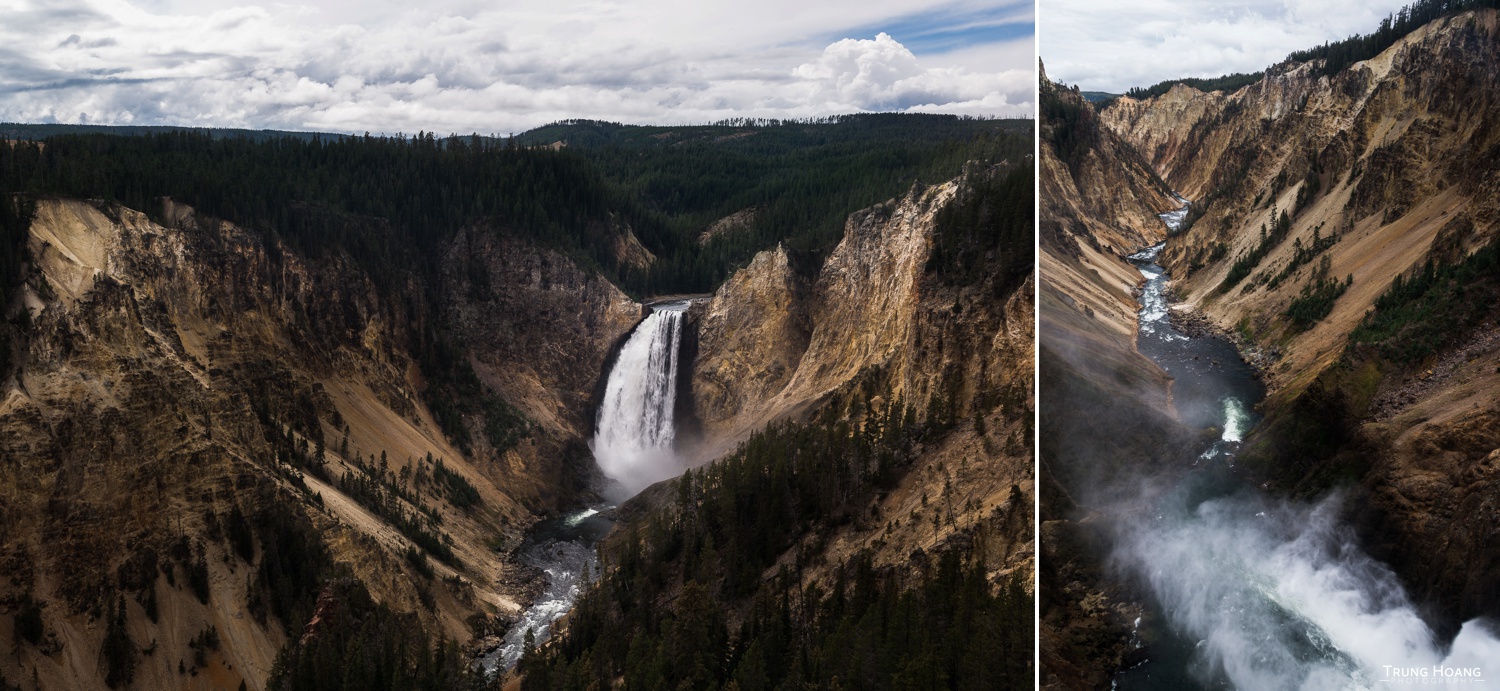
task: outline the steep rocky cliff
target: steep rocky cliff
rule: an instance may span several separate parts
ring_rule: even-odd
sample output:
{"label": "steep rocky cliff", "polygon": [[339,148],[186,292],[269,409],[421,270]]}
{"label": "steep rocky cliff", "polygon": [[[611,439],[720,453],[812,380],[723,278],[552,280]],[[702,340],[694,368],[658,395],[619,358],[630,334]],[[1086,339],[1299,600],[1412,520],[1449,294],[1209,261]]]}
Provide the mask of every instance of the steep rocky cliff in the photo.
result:
{"label": "steep rocky cliff", "polygon": [[478,379],[525,415],[509,449],[495,448],[509,440],[476,435],[475,462],[513,495],[544,508],[555,508],[567,497],[556,489],[573,486],[592,472],[593,462],[582,442],[593,433],[593,396],[611,350],[642,318],[644,309],[601,276],[583,269],[560,253],[474,227],[458,234],[445,253],[443,293],[448,297],[447,323],[464,346]]}
{"label": "steep rocky cliff", "polygon": [[705,431],[703,456],[715,455],[762,419],[762,408],[786,388],[809,345],[811,330],[807,305],[812,279],[798,275],[785,248],[779,245],[775,249],[759,253],[748,266],[732,275],[709,301],[693,308],[691,314],[698,333],[698,352],[691,377],[692,395],[691,408]]}
{"label": "steep rocky cliff", "polygon": [[[1493,148],[1500,142],[1500,106],[1494,85],[1500,69],[1496,48],[1500,33],[1495,11],[1478,11],[1438,20],[1405,37],[1376,57],[1333,75],[1318,75],[1318,62],[1278,64],[1258,83],[1231,93],[1203,93],[1183,85],[1147,102],[1124,97],[1101,114],[1105,126],[1136,145],[1163,177],[1197,206],[1184,238],[1169,245],[1164,257],[1177,282],[1179,297],[1226,327],[1237,328],[1255,342],[1275,346],[1284,357],[1268,370],[1273,386],[1300,390],[1337,359],[1348,335],[1396,277],[1423,263],[1444,228],[1466,255],[1487,242],[1500,212]],[[1354,279],[1326,316],[1310,326],[1298,327],[1282,316],[1312,279],[1326,256],[1329,277]],[[1248,275],[1226,282],[1240,257],[1254,257]],[[1274,238],[1280,212],[1289,212],[1290,230]],[[1271,242],[1257,255],[1263,225],[1271,230]]]}
{"label": "steep rocky cliff", "polygon": [[920,514],[935,497],[955,515],[956,521],[861,521],[831,537],[820,535],[825,563],[835,564],[852,551],[873,549],[877,565],[904,564],[913,549],[930,550],[979,528],[992,531],[1003,555],[998,568],[1005,573],[1032,569],[1030,438],[1033,307],[1031,280],[999,295],[978,285],[955,285],[939,276],[931,264],[937,214],[964,193],[968,177],[940,185],[914,188],[902,198],[850,215],[843,238],[813,278],[799,274],[784,247],[763,252],[692,312],[699,336],[693,375],[693,410],[703,429],[694,452],[700,462],[720,456],[752,432],[778,420],[801,419],[817,410],[850,405],[860,391],[883,391],[869,406],[905,402],[926,418],[954,420],[954,429],[922,452],[916,466],[870,511],[873,516],[899,517]]}
{"label": "steep rocky cliff", "polygon": [[[640,307],[558,254],[493,239],[478,229],[457,236],[448,261],[472,263],[454,283],[488,277],[487,291],[466,283],[449,304],[487,399],[514,418],[507,449],[477,443],[465,454],[425,405],[410,333],[439,318],[412,304],[395,304],[345,258],[304,259],[281,244],[167,202],[159,225],[137,211],[99,202],[53,199],[40,202],[28,238],[32,269],[11,313],[25,324],[22,353],[0,401],[0,557],[6,577],[0,588],[5,637],[27,622],[0,668],[6,680],[39,680],[44,688],[98,688],[128,665],[137,688],[263,688],[278,652],[311,613],[322,577],[341,572],[362,582],[378,602],[411,613],[432,632],[465,642],[526,598],[526,577],[506,554],[540,510],[565,500],[555,480],[562,449],[581,447],[593,379],[614,341],[631,327]],[[486,419],[472,416],[459,422],[484,441]]]}
{"label": "steep rocky cliff", "polygon": [[1136,305],[1132,293],[1140,275],[1123,260],[1123,256],[1164,240],[1167,228],[1158,215],[1177,208],[1181,204],[1132,147],[1101,124],[1096,108],[1075,89],[1051,82],[1042,67],[1040,71],[1042,156],[1039,173],[1041,298],[1043,327],[1094,332],[1100,337],[1116,340],[1115,350],[1133,350]]}
{"label": "steep rocky cliff", "polygon": [[1358,484],[1362,495],[1357,519],[1368,544],[1396,567],[1413,590],[1451,622],[1500,612],[1495,587],[1500,566],[1489,502],[1495,479],[1493,461],[1500,421],[1500,376],[1495,371],[1496,280],[1488,253],[1500,220],[1500,12],[1479,9],[1432,21],[1374,57],[1327,75],[1319,61],[1274,65],[1261,81],[1231,93],[1202,93],[1182,85],[1144,102],[1123,98],[1102,113],[1104,125],[1137,147],[1169,184],[1196,203],[1185,234],[1169,241],[1165,255],[1186,317],[1196,311],[1221,331],[1233,333],[1262,367],[1271,390],[1263,423],[1245,455],[1248,464],[1284,490],[1313,495],[1339,484]]}

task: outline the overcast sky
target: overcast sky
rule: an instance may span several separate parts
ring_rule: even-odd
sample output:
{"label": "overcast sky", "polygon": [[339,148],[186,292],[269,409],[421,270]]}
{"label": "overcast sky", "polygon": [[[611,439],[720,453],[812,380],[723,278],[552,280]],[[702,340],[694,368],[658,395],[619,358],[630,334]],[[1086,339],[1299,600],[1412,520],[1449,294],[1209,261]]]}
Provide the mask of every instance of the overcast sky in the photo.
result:
{"label": "overcast sky", "polygon": [[732,117],[801,117],[871,110],[892,110],[1016,116],[1032,115],[1034,18],[1031,0],[753,0],[514,0],[401,2],[389,0],[295,0],[288,2],[217,0],[0,0],[0,121],[213,126],[363,132],[509,133],[566,118],[595,118],[637,123],[692,123]]}
{"label": "overcast sky", "polygon": [[1248,0],[1236,3],[1207,2],[1188,0],[1041,0],[1038,19],[1041,56],[1050,79],[1090,90],[1120,93],[1134,86],[1148,86],[1167,79],[1183,77],[1213,77],[1236,72],[1255,72],[1284,59],[1291,52],[1377,29],[1380,20],[1411,0]]}

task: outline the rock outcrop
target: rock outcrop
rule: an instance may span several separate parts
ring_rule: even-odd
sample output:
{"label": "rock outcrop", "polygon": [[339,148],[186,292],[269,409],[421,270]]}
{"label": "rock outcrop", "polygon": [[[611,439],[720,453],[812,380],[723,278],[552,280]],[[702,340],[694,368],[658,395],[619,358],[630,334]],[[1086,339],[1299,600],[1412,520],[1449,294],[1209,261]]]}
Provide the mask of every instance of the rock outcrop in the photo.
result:
{"label": "rock outcrop", "polygon": [[878,565],[906,565],[913,549],[934,550],[950,541],[990,534],[999,572],[1029,572],[1034,566],[1029,504],[1033,485],[1030,461],[1033,304],[1031,280],[1000,296],[980,285],[960,286],[945,282],[929,268],[936,214],[963,193],[966,177],[942,185],[915,188],[902,198],[850,215],[843,238],[814,276],[803,276],[784,247],[763,252],[690,313],[699,335],[693,374],[693,409],[704,434],[693,452],[700,463],[724,454],[751,433],[779,420],[800,419],[816,411],[847,406],[858,390],[885,392],[870,405],[903,402],[923,417],[947,416],[956,426],[924,451],[916,464],[870,513],[874,516],[915,516],[937,496],[955,511],[955,522],[902,521],[899,529],[868,519],[809,539],[824,566],[839,564],[846,555],[869,549]]}
{"label": "rock outcrop", "polygon": [[555,491],[574,482],[562,460],[571,456],[585,456],[584,472],[593,465],[581,443],[592,435],[595,391],[610,353],[644,316],[644,308],[596,273],[586,271],[562,254],[480,228],[470,228],[458,234],[444,253],[444,293],[448,301],[445,322],[463,344],[479,380],[525,414],[532,431],[524,441],[509,449],[495,450],[482,435],[476,435],[475,462],[510,493],[542,508],[555,508],[569,497]]}
{"label": "rock outcrop", "polygon": [[741,417],[753,415],[757,409],[786,388],[809,345],[811,329],[806,305],[811,282],[794,271],[786,249],[779,244],[775,249],[759,253],[746,268],[733,274],[710,300],[693,309],[699,344],[692,374],[693,413],[708,426],[709,434],[725,434]]}

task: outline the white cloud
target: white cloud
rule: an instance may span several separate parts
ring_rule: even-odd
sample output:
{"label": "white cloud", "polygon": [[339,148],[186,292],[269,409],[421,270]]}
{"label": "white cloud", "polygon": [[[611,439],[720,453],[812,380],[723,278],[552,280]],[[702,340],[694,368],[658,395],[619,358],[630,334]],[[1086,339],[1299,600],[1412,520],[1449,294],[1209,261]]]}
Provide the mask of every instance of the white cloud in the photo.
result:
{"label": "white cloud", "polygon": [[1327,0],[1321,3],[1298,0],[1251,0],[1233,5],[1177,0],[1137,0],[1127,3],[1104,0],[1044,0],[1038,17],[1040,50],[1050,78],[1092,90],[1116,92],[1177,77],[1213,77],[1236,72],[1255,72],[1284,59],[1289,53],[1376,29],[1381,19],[1411,0]]}
{"label": "white cloud", "polygon": [[816,62],[801,65],[793,71],[794,76],[806,81],[815,99],[842,104],[863,104],[855,107],[902,107],[898,103],[903,89],[924,75],[914,54],[885,33],[881,33],[873,40],[844,39],[828,46]]}
{"label": "white cloud", "polygon": [[[174,7],[173,0],[155,2],[149,10],[125,0],[74,0],[40,3],[0,0],[0,112],[3,120],[258,127],[350,131],[512,132],[564,118],[587,117],[633,122],[703,122],[728,117],[802,117],[860,110],[913,110],[998,115],[1030,115],[1030,40],[980,46],[1006,61],[969,66],[944,62],[949,56],[915,56],[895,38],[818,40],[849,26],[873,26],[932,6],[919,0],[871,0],[861,3],[689,3],[672,0],[475,3],[453,0],[416,9],[396,2],[240,5],[215,0]],[[943,7],[971,10],[969,0],[942,0]]]}

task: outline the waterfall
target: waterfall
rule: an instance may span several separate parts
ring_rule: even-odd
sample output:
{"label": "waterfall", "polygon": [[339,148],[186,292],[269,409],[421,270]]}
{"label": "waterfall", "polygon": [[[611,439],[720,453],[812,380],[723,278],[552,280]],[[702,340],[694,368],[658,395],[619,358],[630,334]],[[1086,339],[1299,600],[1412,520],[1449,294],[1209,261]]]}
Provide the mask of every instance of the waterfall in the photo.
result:
{"label": "waterfall", "polygon": [[682,322],[688,302],[659,305],[634,331],[621,349],[607,379],[604,398],[600,405],[592,448],[597,463],[605,475],[619,483],[628,497],[654,483],[675,476],[683,469],[673,450],[675,436],[674,413]]}

